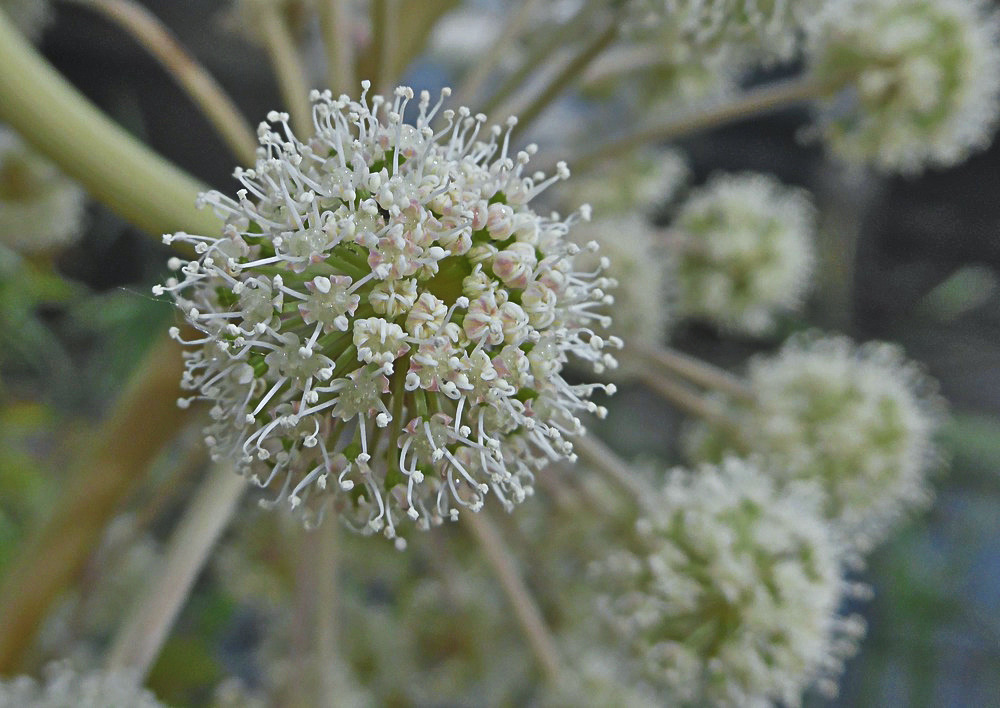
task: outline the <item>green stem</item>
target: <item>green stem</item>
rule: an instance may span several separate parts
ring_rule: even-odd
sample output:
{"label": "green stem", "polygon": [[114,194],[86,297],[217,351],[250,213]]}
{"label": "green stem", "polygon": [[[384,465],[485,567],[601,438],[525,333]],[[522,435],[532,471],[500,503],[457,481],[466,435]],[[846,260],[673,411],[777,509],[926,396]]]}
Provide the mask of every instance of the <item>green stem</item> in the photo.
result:
{"label": "green stem", "polygon": [[211,210],[200,210],[194,205],[197,194],[205,189],[202,184],[150,150],[106,117],[51,67],[11,25],[5,13],[0,10],[0,120],[9,124],[36,148],[56,163],[64,172],[78,181],[96,198],[126,220],[158,237],[166,232],[183,231],[209,234],[218,232],[221,224]]}
{"label": "green stem", "polygon": [[592,434],[586,434],[573,439],[574,451],[588,464],[600,472],[630,495],[640,509],[647,513],[652,513],[655,495],[654,490],[631,470],[628,465],[600,440]]}
{"label": "green stem", "polygon": [[[504,80],[494,93],[476,109],[487,114],[494,113],[496,108],[528,82],[528,77],[541,67],[547,66],[552,56],[567,45],[571,44],[587,30],[587,25],[601,0],[590,0],[578,13],[565,24],[554,27],[544,42],[539,43],[524,59],[518,69]],[[497,111],[498,118],[503,115]]]}
{"label": "green stem", "polygon": [[210,552],[226,527],[247,487],[245,479],[225,466],[212,468],[192,499],[170,540],[161,571],[151,579],[133,607],[113,642],[106,664],[108,670],[127,669],[137,672],[140,678],[146,675],[159,653],[177,616],[207,560]]}
{"label": "green stem", "polygon": [[[602,161],[611,158],[648,143],[665,142],[737,121],[753,117],[817,98],[822,94],[822,87],[809,78],[797,77],[747,91],[733,101],[709,107],[695,112],[648,125],[625,135],[611,139],[572,159],[570,165],[578,171],[593,167]],[[546,166],[541,166],[537,169],[545,170]]]}
{"label": "green stem", "polygon": [[107,523],[161,448],[172,439],[189,417],[175,405],[180,376],[183,368],[179,345],[164,335],[146,356],[112,414],[92,435],[93,447],[80,456],[67,478],[46,522],[23,546],[0,585],[0,673],[7,674],[14,671],[52,603],[83,567]]}
{"label": "green stem", "polygon": [[255,164],[257,141],[254,131],[229,97],[208,71],[188,52],[154,14],[133,0],[66,0],[92,9],[123,28],[158,61],[186,92],[240,161],[248,165]]}

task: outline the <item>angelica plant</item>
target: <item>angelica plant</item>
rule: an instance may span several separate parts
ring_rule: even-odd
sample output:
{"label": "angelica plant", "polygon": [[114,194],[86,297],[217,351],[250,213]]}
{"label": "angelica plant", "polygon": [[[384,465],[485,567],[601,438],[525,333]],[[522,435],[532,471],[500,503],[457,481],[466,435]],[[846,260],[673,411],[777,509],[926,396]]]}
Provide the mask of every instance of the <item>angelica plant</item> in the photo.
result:
{"label": "angelica plant", "polygon": [[[278,89],[255,132],[233,100],[166,25],[130,0],[88,0],[82,4],[139,41],[208,121],[233,156],[235,188],[204,185],[112,123],[40,57],[0,9],[0,118],[55,167],[0,151],[0,219],[35,268],[46,267],[81,229],[81,197],[58,169],[119,216],[162,241],[146,260],[164,271],[151,296],[169,323],[108,417],[66,443],[71,458],[47,521],[23,543],[0,582],[0,673],[34,672],[48,659],[72,656],[80,677],[99,666],[125,681],[61,680],[51,693],[114,704],[153,700],[138,687],[147,680],[166,701],[186,704],[214,694],[220,704],[436,703],[797,705],[814,689],[830,695],[863,630],[843,605],[867,598],[848,572],[906,516],[929,502],[943,407],[924,374],[892,345],[855,346],[842,337],[793,336],[775,357],[762,352],[808,319],[817,274],[837,278],[813,238],[855,254],[829,217],[827,200],[764,173],[735,172],[701,181],[713,165],[699,132],[793,106],[780,128],[825,143],[832,161],[891,175],[953,165],[989,142],[1000,106],[997,19],[978,0],[930,0],[518,2],[491,18],[490,32],[448,38],[478,6],[451,0],[240,2],[242,31],[260,47]],[[117,579],[109,561],[89,551],[114,535],[111,521],[124,506],[135,514],[135,558],[147,569],[150,548],[164,549],[141,591]],[[677,436],[647,413],[657,394],[676,416],[699,419],[696,450],[713,464],[677,470]],[[79,584],[79,596],[97,601],[65,621],[49,609],[67,587]],[[1,687],[21,705],[46,705],[47,690],[21,679]],[[215,670],[182,678],[170,664],[180,652]],[[637,442],[658,458],[641,466],[615,452]],[[32,300],[16,310],[58,324],[59,316]],[[697,342],[732,371],[683,351]],[[629,392],[623,403],[607,402],[611,378]],[[102,240],[92,233],[72,255],[85,258]],[[250,56],[239,71],[265,87]],[[819,169],[801,171],[793,181],[814,186]],[[441,47],[476,47],[441,59]],[[746,377],[733,371],[753,351]],[[77,646],[108,649],[99,660]]]}

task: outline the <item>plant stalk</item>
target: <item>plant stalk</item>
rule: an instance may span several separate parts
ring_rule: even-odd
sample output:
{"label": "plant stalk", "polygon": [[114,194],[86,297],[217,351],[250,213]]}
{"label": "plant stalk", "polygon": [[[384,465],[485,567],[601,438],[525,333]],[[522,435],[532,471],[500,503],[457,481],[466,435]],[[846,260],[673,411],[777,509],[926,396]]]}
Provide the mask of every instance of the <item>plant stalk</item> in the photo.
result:
{"label": "plant stalk", "polygon": [[159,653],[194,583],[209,557],[210,552],[222,534],[234,512],[247,486],[245,479],[223,464],[210,469],[172,535],[160,573],[153,577],[133,607],[114,640],[105,667],[110,670],[128,670],[136,672],[140,680],[145,677]]}
{"label": "plant stalk", "polygon": [[251,166],[256,158],[257,141],[253,130],[231,99],[210,73],[184,48],[170,30],[151,12],[133,0],[67,0],[98,12],[121,27],[154,57],[187,93],[239,161]]}
{"label": "plant stalk", "polygon": [[0,9],[0,120],[9,124],[37,149],[51,159],[68,175],[80,182],[93,196],[129,222],[158,237],[164,233],[184,230],[194,233],[215,233],[221,226],[211,210],[199,210],[195,204],[196,195],[205,189],[204,185],[150,150],[105,116],[61,76],[11,25],[5,13]]}
{"label": "plant stalk", "polygon": [[747,91],[733,101],[707,107],[701,110],[647,125],[625,135],[613,138],[574,158],[570,163],[577,171],[591,168],[604,160],[629,151],[644,144],[670,141],[737,121],[768,113],[817,98],[822,92],[822,87],[808,77],[796,77]]}
{"label": "plant stalk", "polygon": [[327,79],[329,86],[335,97],[344,93],[352,93],[355,88],[355,68],[354,47],[346,4],[347,0],[321,0],[319,7],[320,30],[322,34],[327,61]]}
{"label": "plant stalk", "polygon": [[146,356],[112,413],[94,433],[92,448],[81,457],[70,472],[46,522],[24,545],[0,585],[0,675],[14,672],[51,604],[83,567],[107,523],[161,448],[170,441],[189,417],[175,405],[183,365],[178,344],[164,335]]}
{"label": "plant stalk", "polygon": [[265,44],[285,105],[287,106],[293,128],[299,139],[304,140],[313,134],[312,108],[309,99],[309,88],[307,82],[307,74],[291,31],[277,4],[268,0],[258,0],[255,4],[261,24],[260,30],[265,39]]}
{"label": "plant stalk", "polygon": [[754,396],[747,383],[727,371],[702,360],[667,347],[657,347],[639,345],[628,348],[627,352],[661,368],[669,374],[680,376],[693,383],[711,390],[720,392],[740,400],[750,401]]}
{"label": "plant stalk", "polygon": [[531,649],[548,679],[553,683],[557,682],[562,673],[562,664],[557,647],[537,605],[509,555],[495,526],[484,511],[463,513],[461,517],[481,546],[488,562],[499,580]]}

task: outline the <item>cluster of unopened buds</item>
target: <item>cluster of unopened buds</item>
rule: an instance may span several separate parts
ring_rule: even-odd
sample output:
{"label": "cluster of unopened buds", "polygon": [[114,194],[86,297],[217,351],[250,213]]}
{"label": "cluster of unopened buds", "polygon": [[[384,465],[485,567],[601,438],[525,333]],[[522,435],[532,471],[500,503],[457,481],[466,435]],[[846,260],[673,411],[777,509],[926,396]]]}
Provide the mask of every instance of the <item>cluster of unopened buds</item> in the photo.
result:
{"label": "cluster of unopened buds", "polygon": [[[580,246],[566,239],[573,222],[590,217],[586,206],[567,218],[539,216],[528,205],[538,194],[570,173],[561,162],[553,176],[525,173],[534,145],[512,155],[508,143],[516,120],[487,128],[485,116],[440,109],[448,91],[433,105],[427,92],[420,93],[415,126],[402,118],[415,94],[408,88],[397,88],[393,99],[367,98],[367,81],[360,101],[313,92],[314,136],[304,142],[291,133],[287,114],[271,113],[258,132],[262,146],[255,169],[235,171],[243,187],[233,199],[213,191],[201,197],[224,221],[222,235],[169,234],[165,241],[193,244],[198,258],[169,264],[181,274],[154,291],[172,295],[200,336],[189,341],[183,386],[195,393],[180,405],[202,398],[212,403],[207,439],[216,459],[229,460],[260,485],[282,484],[278,498],[306,511],[310,522],[326,507],[314,492],[331,487],[338,513],[363,532],[381,531],[395,539],[397,521],[405,515],[423,528],[457,516],[459,506],[477,511],[490,490],[508,509],[532,492],[533,470],[550,459],[574,458],[571,437],[582,432],[580,414],[606,414],[590,397],[597,388],[612,393],[612,385],[566,383],[560,372],[570,355],[590,364],[597,373],[614,366],[621,340],[597,334],[611,322],[597,311],[613,302],[605,258],[587,272],[578,272],[573,260],[582,250],[597,251],[596,242]],[[440,111],[440,128],[430,127]]]}

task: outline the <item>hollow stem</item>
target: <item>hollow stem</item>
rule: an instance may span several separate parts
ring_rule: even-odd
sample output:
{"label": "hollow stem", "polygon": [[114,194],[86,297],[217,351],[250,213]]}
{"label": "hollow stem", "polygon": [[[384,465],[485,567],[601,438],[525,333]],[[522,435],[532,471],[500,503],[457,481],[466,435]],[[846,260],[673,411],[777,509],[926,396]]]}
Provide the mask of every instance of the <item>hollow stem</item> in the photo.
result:
{"label": "hollow stem", "polygon": [[747,383],[726,370],[668,347],[653,347],[639,344],[628,348],[626,356],[630,355],[641,359],[645,362],[658,366],[668,374],[682,377],[693,383],[711,390],[720,392],[741,400],[751,400],[753,395]]}
{"label": "hollow stem", "polygon": [[487,560],[498,579],[514,611],[515,616],[537,660],[550,681],[556,682],[562,673],[562,663],[554,640],[537,605],[515,566],[514,561],[507,552],[498,531],[484,511],[477,513],[463,513],[461,517],[482,548]]}
{"label": "hollow stem", "polygon": [[112,414],[93,432],[93,447],[82,456],[69,474],[46,522],[24,545],[0,585],[0,673],[11,673],[32,641],[40,623],[53,601],[82,568],[108,522],[160,449],[170,441],[189,417],[175,405],[180,376],[183,368],[179,344],[164,336],[146,356]]}
{"label": "hollow stem", "polygon": [[255,9],[259,13],[260,29],[265,40],[265,44],[284,102],[288,109],[294,130],[300,139],[304,139],[312,135],[313,129],[312,116],[306,70],[301,60],[296,43],[286,20],[281,14],[277,3],[266,0],[259,0],[255,4]]}
{"label": "hollow stem", "polygon": [[108,670],[126,669],[136,672],[140,678],[145,677],[160,651],[177,616],[207,560],[210,552],[228,524],[247,486],[244,478],[234,473],[227,465],[211,468],[171,537],[161,571],[152,578],[132,609],[113,641],[106,663]]}
{"label": "hollow stem", "polygon": [[319,4],[320,29],[325,47],[327,62],[327,80],[330,88],[335,96],[355,90],[355,66],[354,47],[348,13],[347,0],[321,0]]}
{"label": "hollow stem", "polygon": [[625,135],[613,138],[574,158],[570,163],[577,171],[592,167],[604,160],[626,152],[644,144],[668,141],[720,126],[732,122],[764,114],[817,98],[822,92],[822,87],[809,77],[797,77],[747,91],[734,100],[705,108],[694,112],[647,125]]}
{"label": "hollow stem", "polygon": [[257,144],[255,133],[234,103],[212,76],[180,43],[168,28],[151,12],[133,0],[66,0],[94,10],[120,26],[156,59],[187,93],[237,158],[246,165],[254,164]]}
{"label": "hollow stem", "polygon": [[205,189],[201,183],[150,150],[104,115],[63,78],[11,25],[5,13],[0,9],[0,120],[9,124],[36,148],[82,185],[96,198],[131,223],[159,238],[163,233],[183,230],[195,233],[216,233],[220,227],[217,217],[209,210],[199,210],[195,204],[197,194]]}
{"label": "hollow stem", "polygon": [[586,462],[630,495],[641,509],[647,512],[651,511],[651,505],[654,494],[654,490],[644,481],[633,473],[626,462],[622,459],[594,435],[586,434],[573,439],[574,451]]}

